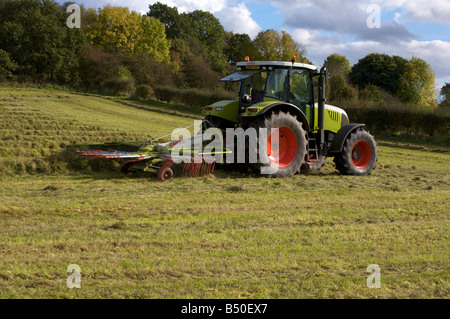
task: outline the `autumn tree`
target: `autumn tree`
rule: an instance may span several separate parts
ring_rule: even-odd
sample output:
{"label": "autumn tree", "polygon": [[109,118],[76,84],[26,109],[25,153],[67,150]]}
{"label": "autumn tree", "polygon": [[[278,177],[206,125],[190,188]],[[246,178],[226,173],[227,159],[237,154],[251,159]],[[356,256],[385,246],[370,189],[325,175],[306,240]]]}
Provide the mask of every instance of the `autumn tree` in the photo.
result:
{"label": "autumn tree", "polygon": [[347,58],[344,56],[335,53],[329,56],[328,56],[324,62],[324,64],[327,68],[328,72],[329,73],[331,77],[335,75],[343,75],[347,77],[350,73],[351,71],[351,67],[349,62]]}
{"label": "autumn tree", "polygon": [[435,85],[435,75],[430,65],[425,61],[419,58],[413,57],[405,64],[403,72],[400,78],[398,96],[402,101],[428,108],[433,108],[437,106],[435,99],[437,95],[437,91]]}
{"label": "autumn tree", "polygon": [[99,9],[98,15],[96,16],[95,21],[85,28],[86,36],[91,44],[101,47],[107,52],[115,54],[119,54],[132,55],[144,52],[149,53],[156,61],[169,63],[170,59],[169,52],[169,43],[166,38],[164,25],[157,19],[141,15],[135,11],[130,12],[128,8],[118,7],[114,7],[107,5],[103,9]]}
{"label": "autumn tree", "polygon": [[91,89],[100,88],[106,84],[108,80],[114,77],[115,70],[119,69],[122,65],[119,57],[113,54],[104,52],[101,48],[89,45],[84,48],[79,59],[79,73],[83,84],[86,88]]}
{"label": "autumn tree", "polygon": [[281,61],[290,61],[292,55],[296,55],[297,62],[310,63],[304,56],[306,52],[305,48],[293,40],[292,36],[288,32],[284,31],[278,33],[273,30],[267,30],[258,34],[254,41],[256,47],[264,60]]}

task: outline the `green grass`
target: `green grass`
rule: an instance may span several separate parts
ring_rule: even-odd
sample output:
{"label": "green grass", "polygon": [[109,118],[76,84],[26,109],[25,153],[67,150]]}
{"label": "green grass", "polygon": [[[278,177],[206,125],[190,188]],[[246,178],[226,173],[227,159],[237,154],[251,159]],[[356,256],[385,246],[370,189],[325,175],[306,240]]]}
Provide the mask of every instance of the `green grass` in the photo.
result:
{"label": "green grass", "polygon": [[[50,174],[13,174],[9,167],[0,179],[0,298],[448,298],[450,290],[449,203],[450,165],[448,148],[423,146],[413,150],[401,143],[380,141],[378,166],[369,177],[339,176],[330,158],[321,171],[285,179],[269,179],[220,170],[210,177],[176,179],[170,183],[158,183],[152,175],[124,176],[114,172],[85,172],[54,171]],[[45,154],[28,155],[30,160],[41,159],[63,149],[60,143],[105,141],[118,138],[138,139],[167,134],[175,127],[191,125],[192,118],[163,114],[164,106],[157,106],[155,112],[124,104],[122,99],[35,90],[0,88],[0,108],[3,126],[5,114],[15,121],[7,130],[16,130],[16,139],[17,144],[30,142],[44,150],[51,141],[56,145]],[[369,289],[366,285],[368,264],[378,264],[381,269],[381,289]],[[81,289],[67,289],[68,264],[78,264],[81,269]],[[36,113],[22,122],[15,112]],[[27,135],[45,123],[45,128],[37,134]],[[17,154],[6,155],[7,160],[14,160]],[[57,125],[66,125],[56,135]],[[98,128],[80,132],[77,128]]]}

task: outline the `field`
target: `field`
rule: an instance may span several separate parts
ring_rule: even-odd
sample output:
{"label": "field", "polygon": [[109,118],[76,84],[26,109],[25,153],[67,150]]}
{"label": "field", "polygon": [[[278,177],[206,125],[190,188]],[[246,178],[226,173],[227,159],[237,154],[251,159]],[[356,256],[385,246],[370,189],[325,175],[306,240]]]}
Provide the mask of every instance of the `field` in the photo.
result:
{"label": "field", "polygon": [[[74,144],[103,142],[117,140],[142,140],[167,134],[176,128],[191,125],[197,114],[180,107],[52,90],[24,88],[0,88],[0,274],[0,298],[415,298],[448,298],[450,294],[449,204],[450,200],[450,148],[379,140],[379,163],[371,176],[357,177],[338,175],[330,158],[321,171],[298,175],[288,179],[270,179],[221,170],[217,170],[213,176],[198,178],[178,178],[170,183],[158,183],[153,175],[124,176],[115,171],[75,170],[57,154]],[[66,284],[69,264],[77,264],[81,271],[81,289],[69,289]],[[381,272],[381,288],[367,288],[367,266],[378,264]]]}

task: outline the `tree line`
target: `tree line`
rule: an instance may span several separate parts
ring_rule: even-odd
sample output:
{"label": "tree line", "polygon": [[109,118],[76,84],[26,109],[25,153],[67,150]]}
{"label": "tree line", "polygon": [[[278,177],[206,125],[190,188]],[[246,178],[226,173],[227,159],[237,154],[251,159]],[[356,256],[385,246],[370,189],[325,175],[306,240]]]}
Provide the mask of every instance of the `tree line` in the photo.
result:
{"label": "tree line", "polygon": [[[226,32],[218,19],[208,12],[199,10],[179,14],[178,9],[158,2],[149,6],[148,12],[143,15],[123,7],[105,6],[96,10],[81,6],[81,28],[68,28],[66,23],[69,15],[66,10],[72,1],[60,5],[53,0],[0,0],[0,81],[28,83],[53,83],[89,91],[136,95],[146,98],[155,97],[162,99],[166,96],[177,96],[183,102],[183,92],[198,95],[205,91],[222,96],[230,95],[234,87],[217,82],[221,76],[234,70],[233,64],[248,55],[252,60],[276,60],[289,61],[292,54],[297,56],[297,62],[310,63],[306,56],[306,49],[286,31],[265,30],[260,32],[253,40],[246,34]],[[438,107],[434,72],[426,61],[415,57],[408,60],[401,57],[372,53],[361,59],[351,67],[347,57],[336,54],[330,55],[324,62],[330,73],[327,94],[330,103],[371,106],[394,100],[399,103],[430,109]],[[450,101],[450,84],[446,84],[441,91],[440,108],[448,108]]]}

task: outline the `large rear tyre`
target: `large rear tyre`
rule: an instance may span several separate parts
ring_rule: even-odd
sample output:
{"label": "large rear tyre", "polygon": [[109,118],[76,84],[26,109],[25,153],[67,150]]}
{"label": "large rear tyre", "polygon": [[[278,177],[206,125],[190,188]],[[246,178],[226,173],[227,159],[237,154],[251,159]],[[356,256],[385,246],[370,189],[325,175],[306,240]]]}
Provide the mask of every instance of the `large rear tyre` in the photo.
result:
{"label": "large rear tyre", "polygon": [[[300,171],[301,166],[304,162],[308,150],[307,135],[306,131],[302,127],[302,123],[298,121],[296,117],[289,113],[281,112],[274,112],[270,115],[253,122],[250,126],[255,128],[258,135],[259,135],[259,128],[266,128],[267,136],[258,136],[258,144],[262,145],[266,145],[267,152],[259,152],[257,161],[249,161],[253,167],[253,171],[257,171],[261,175],[269,177],[288,177],[292,176]],[[278,133],[278,143],[276,143],[276,136],[273,135]],[[260,138],[264,138],[264,141],[259,141]]]}
{"label": "large rear tyre", "polygon": [[378,152],[376,143],[372,135],[368,132],[360,128],[359,128],[348,136],[344,144],[343,150],[334,157],[334,161],[336,165],[336,169],[343,175],[369,175],[375,167],[377,159],[377,152]]}

